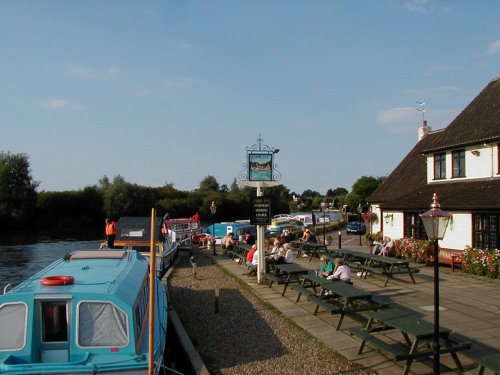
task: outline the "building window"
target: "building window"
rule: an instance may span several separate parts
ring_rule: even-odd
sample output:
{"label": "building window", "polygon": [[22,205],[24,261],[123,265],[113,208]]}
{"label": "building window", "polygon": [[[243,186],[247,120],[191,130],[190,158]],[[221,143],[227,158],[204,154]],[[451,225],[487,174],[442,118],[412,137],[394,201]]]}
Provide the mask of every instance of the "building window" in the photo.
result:
{"label": "building window", "polygon": [[435,154],[434,157],[434,179],[446,179],[446,155],[445,153],[441,153],[439,154]]}
{"label": "building window", "polygon": [[419,214],[417,213],[405,213],[404,218],[405,216],[404,237],[412,237],[418,239],[427,240],[428,238],[424,227]]}
{"label": "building window", "polygon": [[496,214],[474,214],[474,242],[473,247],[483,249],[488,249],[492,250],[500,248],[500,230],[499,225],[500,215]]}
{"label": "building window", "polygon": [[461,177],[465,177],[465,150],[461,149],[463,150],[457,150],[452,152],[452,177],[456,178]]}

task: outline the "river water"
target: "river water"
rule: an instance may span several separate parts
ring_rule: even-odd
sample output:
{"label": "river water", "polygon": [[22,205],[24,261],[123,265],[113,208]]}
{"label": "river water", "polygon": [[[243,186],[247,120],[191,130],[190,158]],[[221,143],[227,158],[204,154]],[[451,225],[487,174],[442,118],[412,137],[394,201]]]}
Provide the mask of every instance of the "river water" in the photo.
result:
{"label": "river water", "polygon": [[43,268],[47,266],[67,253],[75,250],[92,249],[98,249],[101,242],[103,241],[102,230],[91,230],[78,233],[71,233],[75,237],[66,236],[62,236],[58,233],[19,233],[13,232],[0,234],[0,295],[5,287],[8,283],[14,286],[31,276]]}

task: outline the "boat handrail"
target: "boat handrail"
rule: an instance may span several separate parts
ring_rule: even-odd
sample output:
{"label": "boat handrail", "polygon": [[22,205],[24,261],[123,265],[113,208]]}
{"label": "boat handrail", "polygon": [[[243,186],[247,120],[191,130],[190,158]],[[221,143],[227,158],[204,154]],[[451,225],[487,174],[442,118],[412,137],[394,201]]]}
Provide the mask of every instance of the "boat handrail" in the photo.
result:
{"label": "boat handrail", "polygon": [[6,294],[7,292],[9,287],[12,288],[12,286],[9,282],[4,288],[3,290],[3,294]]}

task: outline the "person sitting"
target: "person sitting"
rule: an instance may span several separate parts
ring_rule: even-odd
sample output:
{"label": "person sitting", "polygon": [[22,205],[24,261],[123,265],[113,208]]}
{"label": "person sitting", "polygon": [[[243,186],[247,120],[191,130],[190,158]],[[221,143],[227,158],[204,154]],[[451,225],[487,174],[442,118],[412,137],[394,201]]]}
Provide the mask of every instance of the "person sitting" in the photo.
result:
{"label": "person sitting", "polygon": [[289,243],[285,243],[287,244],[284,244],[283,248],[285,252],[285,263],[293,263],[294,261],[294,257],[292,249],[290,244]]}
{"label": "person sitting", "polygon": [[393,250],[394,244],[393,240],[390,237],[386,236],[388,237],[384,237],[384,241],[381,248],[379,255],[382,256],[390,256],[391,251]]}
{"label": "person sitting", "polygon": [[225,251],[223,251],[224,256],[228,250],[233,250],[236,246],[236,241],[234,240],[234,236],[232,232],[231,232],[229,233],[228,234],[225,243]]}
{"label": "person sitting", "polygon": [[273,243],[273,248],[271,250],[270,255],[274,255],[278,253],[279,253],[280,248],[280,244],[279,240],[275,239]]}
{"label": "person sitting", "polygon": [[279,264],[285,263],[285,257],[286,251],[282,248],[278,248],[280,249],[273,254],[268,256],[265,260],[266,264],[265,265],[267,274],[269,271],[270,273],[270,265]]}
{"label": "person sitting", "polygon": [[349,283],[351,283],[351,271],[349,267],[349,266],[344,264],[344,260],[341,258],[336,258],[335,261],[335,269],[332,275],[331,275],[326,278],[329,280],[340,280]]}
{"label": "person sitting", "polygon": [[333,274],[333,263],[331,259],[325,256],[321,256],[320,263],[319,275],[325,278]]}
{"label": "person sitting", "polygon": [[257,270],[259,261],[259,252],[257,251],[255,251],[252,257],[252,261],[250,265],[249,264],[250,270],[249,276],[254,276],[257,274]]}
{"label": "person sitting", "polygon": [[254,243],[249,251],[246,256],[246,265],[249,267],[253,266],[252,265],[253,256],[257,249],[257,247]]}
{"label": "person sitting", "polygon": [[247,244],[251,245],[255,244],[255,237],[251,234],[253,233],[246,233],[244,236],[244,242]]}

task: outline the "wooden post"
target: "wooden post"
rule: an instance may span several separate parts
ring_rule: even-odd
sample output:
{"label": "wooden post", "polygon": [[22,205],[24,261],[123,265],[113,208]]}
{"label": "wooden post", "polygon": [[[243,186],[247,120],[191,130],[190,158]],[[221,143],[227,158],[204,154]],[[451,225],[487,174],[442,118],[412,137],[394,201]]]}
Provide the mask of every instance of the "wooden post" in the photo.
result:
{"label": "wooden post", "polygon": [[217,288],[215,290],[215,302],[214,306],[215,314],[218,314],[219,310],[220,294],[220,290],[221,289]]}
{"label": "wooden post", "polygon": [[156,270],[155,268],[156,264],[155,255],[156,257],[155,240],[155,225],[156,217],[155,210],[153,207],[151,211],[150,242],[150,264],[149,287],[149,350],[148,375],[154,375],[154,357],[155,347],[154,342],[155,304],[154,306],[155,298],[155,287],[156,289],[155,280]]}

